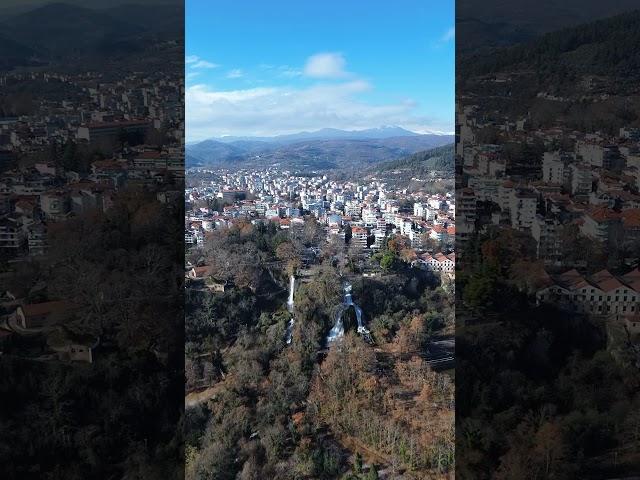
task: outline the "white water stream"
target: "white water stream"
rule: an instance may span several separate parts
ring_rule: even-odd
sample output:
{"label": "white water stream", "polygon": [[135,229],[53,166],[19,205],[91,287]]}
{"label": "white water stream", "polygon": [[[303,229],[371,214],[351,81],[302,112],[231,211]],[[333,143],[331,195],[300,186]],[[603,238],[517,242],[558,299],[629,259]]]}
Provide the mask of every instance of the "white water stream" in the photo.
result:
{"label": "white water stream", "polygon": [[286,343],[290,344],[292,340],[293,329],[295,322],[293,317],[294,301],[295,277],[291,274],[289,285],[289,295],[287,303],[287,308],[290,313],[291,311],[292,317],[287,325],[286,336]]}
{"label": "white water stream", "polygon": [[344,282],[343,286],[344,294],[343,304],[337,309],[335,317],[335,322],[326,339],[328,344],[329,344],[344,336],[343,314],[352,306],[355,310],[358,327],[357,330],[359,334],[369,335],[369,332],[362,320],[362,310],[358,305],[353,302],[352,295],[352,285],[348,282]]}

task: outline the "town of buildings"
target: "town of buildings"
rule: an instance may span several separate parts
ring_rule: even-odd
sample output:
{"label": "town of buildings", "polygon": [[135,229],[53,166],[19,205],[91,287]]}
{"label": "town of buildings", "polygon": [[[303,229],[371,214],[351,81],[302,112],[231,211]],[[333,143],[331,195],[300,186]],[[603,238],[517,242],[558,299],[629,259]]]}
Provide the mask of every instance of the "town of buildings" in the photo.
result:
{"label": "town of buildings", "polygon": [[340,180],[321,173],[301,176],[285,170],[272,169],[216,170],[199,168],[190,170],[187,175],[191,185],[186,190],[187,209],[185,221],[185,242],[187,246],[204,244],[208,233],[216,229],[227,228],[240,219],[247,219],[254,223],[274,222],[280,229],[293,230],[304,226],[304,216],[313,216],[323,226],[327,240],[362,255],[374,253],[380,250],[392,236],[406,236],[416,256],[409,260],[416,266],[453,275],[454,267],[455,205],[453,192],[442,195],[428,195],[408,193],[406,189],[395,189],[378,179],[366,179],[359,181]]}

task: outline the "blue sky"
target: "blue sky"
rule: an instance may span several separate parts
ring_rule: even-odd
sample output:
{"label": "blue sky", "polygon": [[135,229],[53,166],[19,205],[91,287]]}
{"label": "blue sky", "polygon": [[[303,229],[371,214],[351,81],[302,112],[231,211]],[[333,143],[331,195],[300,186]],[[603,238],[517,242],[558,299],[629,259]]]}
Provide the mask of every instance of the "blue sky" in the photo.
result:
{"label": "blue sky", "polygon": [[324,128],[361,129],[389,125],[399,125],[418,132],[452,132],[454,120],[454,1],[418,0],[266,1],[186,0],[186,83],[187,141],[193,141],[223,135],[272,135]]}

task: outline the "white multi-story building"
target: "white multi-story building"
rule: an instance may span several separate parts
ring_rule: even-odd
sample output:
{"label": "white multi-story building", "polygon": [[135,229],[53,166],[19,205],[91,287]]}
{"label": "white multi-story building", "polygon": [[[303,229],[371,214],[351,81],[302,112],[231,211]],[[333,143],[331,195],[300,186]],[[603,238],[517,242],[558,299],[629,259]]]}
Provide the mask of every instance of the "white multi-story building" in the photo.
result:
{"label": "white multi-story building", "polygon": [[565,164],[558,151],[554,152],[545,152],[543,156],[542,171],[542,178],[543,182],[553,184],[561,184],[564,182],[565,168]]}
{"label": "white multi-story building", "polygon": [[345,206],[345,214],[349,216],[355,216],[359,217],[361,215],[362,209],[361,205],[359,203],[355,202],[348,202]]}
{"label": "white multi-story building", "polygon": [[511,216],[511,223],[513,228],[521,230],[530,229],[535,218],[537,203],[537,197],[532,191],[520,190],[518,191],[513,191],[512,197],[510,202],[509,209]]}
{"label": "white multi-story building", "polygon": [[623,231],[623,225],[621,215],[614,211],[606,207],[597,207],[588,211],[584,216],[584,221],[581,227],[581,232],[585,235],[600,242],[610,245],[616,245],[622,239]]}
{"label": "white multi-story building", "polygon": [[362,208],[362,220],[366,226],[372,228],[377,225],[377,219],[378,213],[375,209],[367,208]]}
{"label": "white multi-story building", "polygon": [[352,231],[351,244],[363,249],[367,248],[367,242],[368,234],[366,229],[361,227],[353,226]]}
{"label": "white multi-story building", "polygon": [[537,250],[537,257],[547,263],[554,263],[561,260],[562,255],[561,250],[560,227],[560,223],[555,217],[544,217],[537,214],[531,227],[531,234],[536,242]]}
{"label": "white multi-story building", "polygon": [[386,236],[386,232],[383,230],[379,229],[375,229],[373,232],[374,238],[374,242],[371,246],[372,249],[378,249],[382,248]]}
{"label": "white multi-story building", "polygon": [[592,187],[592,174],[590,168],[582,165],[572,164],[570,166],[571,190],[571,194],[575,196],[587,196],[590,194]]}
{"label": "white multi-story building", "polygon": [[475,223],[477,211],[476,196],[474,190],[470,188],[462,189],[458,195],[458,207],[459,215],[463,221],[465,221],[471,224]]}

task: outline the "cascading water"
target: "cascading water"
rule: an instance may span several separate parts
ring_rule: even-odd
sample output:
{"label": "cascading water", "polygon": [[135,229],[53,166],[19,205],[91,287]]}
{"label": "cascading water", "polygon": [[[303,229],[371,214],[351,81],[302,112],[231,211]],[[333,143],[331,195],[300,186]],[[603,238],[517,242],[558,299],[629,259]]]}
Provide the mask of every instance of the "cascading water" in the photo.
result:
{"label": "cascading water", "polygon": [[287,307],[288,311],[292,314],[292,317],[288,323],[286,331],[286,343],[290,344],[292,341],[293,328],[295,323],[293,316],[294,300],[295,278],[293,275],[291,275],[289,285],[289,295],[287,303]]}
{"label": "cascading water", "polygon": [[335,322],[327,337],[327,343],[331,343],[339,338],[344,337],[344,326],[342,318],[344,313],[348,308],[353,307],[355,311],[358,327],[357,329],[358,333],[368,337],[370,332],[366,329],[362,320],[362,309],[357,304],[353,303],[352,296],[352,285],[346,281],[343,285],[344,295],[343,303],[337,310],[335,318]]}
{"label": "cascading water", "polygon": [[334,325],[330,331],[327,337],[327,343],[330,343],[343,336],[344,336],[344,327],[342,319],[342,315],[345,309],[345,305],[341,305],[338,309],[335,316],[335,320]]}
{"label": "cascading water", "polygon": [[287,344],[291,344],[294,324],[295,323],[293,318],[292,317],[288,323],[286,331],[286,342]]}
{"label": "cascading water", "polygon": [[289,294],[287,304],[288,309],[290,312],[293,310],[294,302],[294,294],[295,282],[295,278],[292,274],[290,277],[289,288]]}

